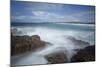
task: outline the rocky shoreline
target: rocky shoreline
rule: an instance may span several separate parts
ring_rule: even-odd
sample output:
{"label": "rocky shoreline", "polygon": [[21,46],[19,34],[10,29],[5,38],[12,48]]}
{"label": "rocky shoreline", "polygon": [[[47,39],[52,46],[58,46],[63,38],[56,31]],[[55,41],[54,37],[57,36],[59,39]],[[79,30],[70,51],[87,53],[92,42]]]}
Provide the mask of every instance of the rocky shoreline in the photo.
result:
{"label": "rocky shoreline", "polygon": [[30,50],[35,51],[37,49],[45,47],[45,42],[41,40],[39,36],[38,35],[28,36],[27,35],[21,36],[15,36],[11,35],[11,56],[14,55],[24,53],[28,51],[32,51]]}
{"label": "rocky shoreline", "polygon": [[68,59],[65,53],[63,52],[55,52],[57,53],[52,53],[45,56],[45,57],[48,61],[48,64],[54,64],[63,63],[67,63],[68,61]]}
{"label": "rocky shoreline", "polygon": [[84,62],[95,61],[95,45],[91,45],[93,46],[89,46],[83,49],[78,50],[78,52],[72,57],[70,62],[68,61],[67,54],[66,54],[63,52],[57,52],[46,55],[45,57],[48,61],[48,64],[52,64],[65,63],[79,62]]}
{"label": "rocky shoreline", "polygon": [[[41,36],[36,35],[30,36],[25,35],[21,36],[15,36],[11,34],[11,56],[24,53],[28,51],[34,51],[38,49],[43,48],[46,46],[46,42],[42,41],[40,37]],[[88,46],[82,49],[78,49],[77,53],[73,56],[72,57],[70,62],[84,62],[91,61],[95,61],[95,45],[90,45],[92,46]],[[48,64],[52,64],[65,63],[69,63],[67,56],[67,51],[66,54],[63,52],[58,52],[60,51],[52,53],[51,53],[45,56],[44,56],[48,62]],[[87,45],[90,43],[86,42],[82,42],[84,41],[73,39],[74,38],[69,38],[74,42],[76,43],[74,44],[78,44],[81,43],[79,44],[84,45],[84,43]],[[49,44],[48,41],[47,43]]]}
{"label": "rocky shoreline", "polygon": [[74,55],[71,59],[71,62],[82,62],[95,61],[95,45],[90,46],[83,48],[85,49],[81,49],[76,53],[78,54]]}

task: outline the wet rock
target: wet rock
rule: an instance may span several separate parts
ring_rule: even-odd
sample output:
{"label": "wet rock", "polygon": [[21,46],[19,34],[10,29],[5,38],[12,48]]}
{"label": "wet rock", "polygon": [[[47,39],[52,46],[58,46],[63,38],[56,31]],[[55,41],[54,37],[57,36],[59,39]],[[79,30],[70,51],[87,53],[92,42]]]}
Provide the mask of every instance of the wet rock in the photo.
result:
{"label": "wet rock", "polygon": [[64,63],[68,62],[68,60],[65,53],[61,52],[56,52],[58,53],[52,53],[45,56],[45,57],[48,61],[48,64],[53,64]]}
{"label": "wet rock", "polygon": [[91,46],[89,46],[85,48],[78,51],[76,55],[75,55],[71,58],[71,62],[84,62],[91,61],[95,61],[95,45]]}
{"label": "wet rock", "polygon": [[68,36],[70,37],[66,37],[71,41],[73,42],[71,43],[75,43],[73,44],[77,45],[81,47],[85,47],[90,45],[90,43],[80,40],[71,36]]}
{"label": "wet rock", "polygon": [[22,33],[22,31],[21,31],[16,28],[12,28],[11,31],[12,34],[15,35],[21,35]]}
{"label": "wet rock", "polygon": [[38,35],[28,36],[27,35],[21,36],[13,36],[11,33],[11,55],[13,55],[23,53],[29,51],[34,50],[45,47],[45,42],[42,41]]}

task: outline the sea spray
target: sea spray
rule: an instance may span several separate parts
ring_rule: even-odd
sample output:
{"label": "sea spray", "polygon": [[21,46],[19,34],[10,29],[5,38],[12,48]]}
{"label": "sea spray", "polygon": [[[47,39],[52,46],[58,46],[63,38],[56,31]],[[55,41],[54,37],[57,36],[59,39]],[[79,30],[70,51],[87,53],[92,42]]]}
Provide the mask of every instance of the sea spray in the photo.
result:
{"label": "sea spray", "polygon": [[[19,55],[18,58],[16,59],[16,57],[12,59],[12,61],[14,60],[16,65],[20,65],[20,63],[22,63],[22,64],[26,64],[27,66],[28,64],[47,64],[48,61],[44,58],[44,56],[49,54],[55,52],[55,53],[59,51],[66,53],[66,55],[70,63],[70,60],[73,55],[76,54],[77,51],[77,49],[81,49],[84,48],[84,46],[80,46],[80,44],[78,44],[77,45],[69,39],[68,39],[69,36],[72,36],[73,38],[76,38],[76,42],[77,40],[82,40],[82,41],[85,41],[90,43],[92,43],[92,42],[94,43],[93,40],[95,39],[93,38],[94,37],[94,32],[93,31],[94,31],[94,29],[92,30],[92,28],[95,28],[92,26],[90,24],[89,26],[86,26],[86,25],[78,25],[77,24],[75,26],[74,25],[67,25],[67,24],[64,24],[64,28],[62,26],[63,26],[63,23],[61,27],[58,25],[58,26],[56,26],[52,24],[53,26],[49,26],[49,24],[46,25],[43,25],[44,26],[40,25],[40,26],[34,26],[32,27],[32,26],[16,26],[16,27],[14,27],[15,28],[21,31],[21,35],[29,35],[29,36],[32,36],[32,35],[39,35],[41,39],[42,40],[46,42],[48,42],[47,46],[44,48],[40,50],[38,50],[36,52],[33,52],[31,54],[28,55],[27,53],[26,55],[23,55],[24,57],[20,57]],[[19,33],[15,35],[19,35]],[[87,45],[83,44],[84,45],[87,46]],[[23,62],[23,59],[25,62]],[[36,61],[36,60],[39,60],[39,61]],[[55,26],[54,28],[53,26]],[[89,29],[91,30],[89,31]],[[88,38],[90,38],[89,40]],[[33,62],[32,60],[34,60]],[[77,27],[77,26],[79,26]],[[71,27],[69,28],[69,27]],[[81,27],[83,27],[81,28]],[[19,63],[19,62],[21,62]],[[39,25],[39,24],[38,24]],[[13,27],[12,27],[13,28]],[[61,28],[62,27],[62,28]],[[73,27],[74,27],[74,28]],[[76,27],[76,28],[75,27]],[[60,28],[61,28],[61,29]],[[74,28],[75,28],[75,29]],[[91,38],[92,37],[92,38]],[[93,40],[92,40],[93,39]],[[90,44],[89,44],[90,45]],[[37,57],[37,58],[36,58]],[[35,59],[34,58],[35,58]],[[18,61],[17,61],[18,60]],[[27,63],[26,63],[27,62]]]}

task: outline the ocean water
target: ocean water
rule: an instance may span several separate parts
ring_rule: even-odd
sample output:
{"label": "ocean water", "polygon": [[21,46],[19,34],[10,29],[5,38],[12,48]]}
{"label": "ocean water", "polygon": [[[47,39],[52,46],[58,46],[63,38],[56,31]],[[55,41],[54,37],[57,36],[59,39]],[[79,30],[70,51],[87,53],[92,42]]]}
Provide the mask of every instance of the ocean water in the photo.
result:
{"label": "ocean water", "polygon": [[[47,64],[48,62],[44,57],[44,56],[49,54],[55,52],[61,51],[66,53],[67,58],[68,56],[69,63],[71,58],[74,54],[76,54],[75,48],[76,49],[81,49],[85,47],[90,45],[94,45],[95,43],[95,25],[93,24],[82,24],[66,23],[13,23],[11,26],[11,31],[12,31],[14,35],[20,35],[18,36],[27,35],[31,36],[34,35],[39,35],[41,39],[42,40],[50,43],[51,44],[46,44],[48,45],[44,48],[40,50],[38,50],[35,52],[31,52],[27,54],[27,53],[20,55],[12,56],[11,59],[11,64],[18,65],[25,65],[40,64]],[[88,42],[89,43],[88,45],[84,44],[80,45],[80,43],[79,43],[76,45],[72,40],[71,42],[71,38],[73,39],[80,40],[84,42]]]}

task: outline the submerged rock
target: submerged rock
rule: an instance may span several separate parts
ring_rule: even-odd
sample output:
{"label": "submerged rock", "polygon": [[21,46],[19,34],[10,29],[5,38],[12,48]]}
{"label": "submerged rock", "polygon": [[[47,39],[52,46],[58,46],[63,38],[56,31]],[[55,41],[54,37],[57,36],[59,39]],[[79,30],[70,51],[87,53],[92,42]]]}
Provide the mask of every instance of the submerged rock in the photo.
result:
{"label": "submerged rock", "polygon": [[[82,49],[90,45],[90,43],[82,40],[80,40],[74,37],[70,36],[66,38],[69,39],[77,48]],[[77,49],[76,48],[76,50],[77,50]]]}
{"label": "submerged rock", "polygon": [[45,57],[48,61],[48,64],[53,64],[64,63],[68,62],[68,60],[65,53],[61,52],[56,52],[58,53],[52,53],[45,56]]}
{"label": "submerged rock", "polygon": [[71,36],[69,36],[68,39],[70,39],[73,43],[77,45],[82,45],[80,46],[85,45],[87,45],[88,47],[89,43],[81,40],[78,40],[78,39]]}
{"label": "submerged rock", "polygon": [[89,46],[85,48],[78,51],[77,54],[72,57],[71,62],[84,62],[91,61],[95,61],[95,45],[91,46]]}
{"label": "submerged rock", "polygon": [[11,33],[11,55],[13,55],[23,53],[31,50],[35,50],[41,48],[45,46],[45,42],[42,41],[38,35],[28,36],[27,35],[21,36],[13,36]]}

